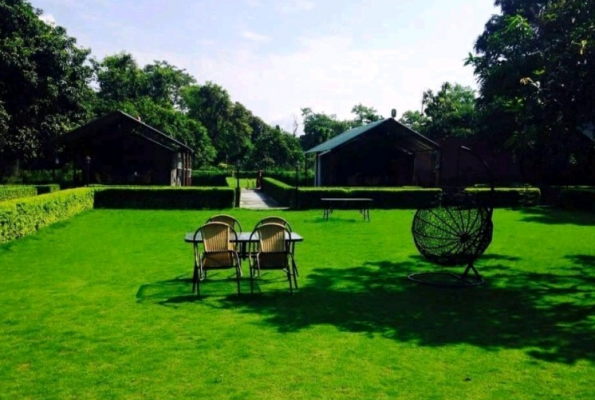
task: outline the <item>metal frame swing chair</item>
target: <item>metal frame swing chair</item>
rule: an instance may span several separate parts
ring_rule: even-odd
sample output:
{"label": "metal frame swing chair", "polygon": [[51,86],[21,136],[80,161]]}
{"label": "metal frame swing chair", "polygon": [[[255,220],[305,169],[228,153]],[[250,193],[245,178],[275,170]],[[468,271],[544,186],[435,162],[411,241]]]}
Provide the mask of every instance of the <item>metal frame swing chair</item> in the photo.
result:
{"label": "metal frame swing chair", "polygon": [[413,220],[412,233],[416,247],[424,258],[433,263],[445,268],[467,266],[462,274],[447,271],[414,273],[409,275],[409,279],[417,283],[435,286],[458,287],[467,287],[481,285],[484,280],[473,264],[485,251],[491,243],[493,234],[493,224],[492,217],[493,213],[494,183],[490,168],[483,158],[468,148],[462,145],[458,152],[457,165],[457,180],[461,180],[460,166],[461,150],[471,154],[477,159],[486,171],[490,185],[490,193],[484,198],[465,190],[465,184],[452,188],[444,188],[437,206],[417,210]]}

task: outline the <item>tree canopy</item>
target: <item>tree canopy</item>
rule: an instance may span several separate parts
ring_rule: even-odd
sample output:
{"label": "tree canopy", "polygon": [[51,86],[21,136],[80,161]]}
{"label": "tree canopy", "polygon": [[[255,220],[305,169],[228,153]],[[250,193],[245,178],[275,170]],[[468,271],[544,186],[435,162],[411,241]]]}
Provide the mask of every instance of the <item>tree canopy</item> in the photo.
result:
{"label": "tree canopy", "polygon": [[592,126],[595,116],[595,37],[595,9],[591,1],[567,0],[498,0],[494,3],[501,8],[501,14],[495,15],[487,22],[484,32],[477,40],[475,46],[476,55],[470,54],[467,63],[473,66],[480,85],[479,105],[482,122],[482,131],[495,142],[507,145],[520,155],[528,155],[540,163],[565,159],[571,163],[573,152],[585,144],[577,133]]}
{"label": "tree canopy", "polygon": [[34,9],[27,1],[12,0],[0,2],[0,158],[6,166],[18,160],[29,161],[45,156],[53,151],[53,139],[88,118],[90,101],[93,94],[89,84],[92,74],[88,61],[89,50],[78,47],[74,38],[68,36],[65,29],[45,23],[40,19],[41,11]]}

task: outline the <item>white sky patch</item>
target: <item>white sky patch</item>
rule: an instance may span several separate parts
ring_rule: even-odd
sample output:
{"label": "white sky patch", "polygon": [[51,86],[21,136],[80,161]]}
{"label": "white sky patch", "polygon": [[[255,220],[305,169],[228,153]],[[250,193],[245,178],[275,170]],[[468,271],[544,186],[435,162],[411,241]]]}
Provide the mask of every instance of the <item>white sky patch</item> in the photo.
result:
{"label": "white sky patch", "polygon": [[251,41],[258,42],[268,42],[272,39],[271,38],[265,35],[254,32],[252,31],[246,30],[241,33],[242,37]]}
{"label": "white sky patch", "polygon": [[56,26],[57,24],[55,17],[51,14],[43,14],[39,16],[39,19],[46,23],[47,24],[52,26]]}
{"label": "white sky patch", "polygon": [[277,8],[280,12],[285,13],[291,13],[298,12],[309,11],[315,8],[316,4],[313,1],[297,0],[295,1],[287,1],[279,2],[282,4],[278,4]]}

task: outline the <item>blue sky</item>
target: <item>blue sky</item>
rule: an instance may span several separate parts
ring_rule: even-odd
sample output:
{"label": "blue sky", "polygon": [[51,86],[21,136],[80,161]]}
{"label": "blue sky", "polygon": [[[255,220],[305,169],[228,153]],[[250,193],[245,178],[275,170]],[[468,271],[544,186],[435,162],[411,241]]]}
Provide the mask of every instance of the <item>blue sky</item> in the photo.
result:
{"label": "blue sky", "polygon": [[405,110],[420,109],[422,93],[429,88],[435,91],[446,81],[476,87],[471,67],[464,67],[463,62],[490,16],[498,12],[491,0],[277,0],[141,0],[32,0],[32,5],[44,11],[44,18],[62,26],[97,58],[123,51],[133,54],[141,67],[156,60],[164,60],[189,72],[201,83],[212,81],[224,87],[234,101],[238,101],[266,121],[292,131],[294,116],[299,118],[301,108],[307,107],[343,118],[351,118],[350,109],[359,103],[376,108],[382,116],[389,117],[391,108],[397,108],[399,118]]}

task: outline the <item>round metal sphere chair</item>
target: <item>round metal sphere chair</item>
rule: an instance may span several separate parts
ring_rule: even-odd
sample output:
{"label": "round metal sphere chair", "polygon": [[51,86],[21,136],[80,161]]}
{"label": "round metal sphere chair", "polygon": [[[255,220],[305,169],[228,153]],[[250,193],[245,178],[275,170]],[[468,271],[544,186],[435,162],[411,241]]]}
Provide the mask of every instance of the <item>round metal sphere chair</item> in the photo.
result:
{"label": "round metal sphere chair", "polygon": [[[413,273],[409,275],[409,279],[418,283],[441,286],[474,286],[485,282],[473,264],[485,251],[491,243],[493,234],[493,223],[492,219],[494,187],[490,169],[483,159],[466,147],[460,147],[457,165],[461,158],[460,149],[470,153],[480,160],[486,170],[489,177],[491,189],[488,196],[483,199],[476,195],[464,190],[464,186],[443,190],[437,205],[433,207],[418,209],[414,217],[412,227],[412,233],[415,244],[421,255],[430,262],[442,267],[450,267],[467,266],[462,274],[449,271]],[[456,175],[460,176],[459,167]]]}

